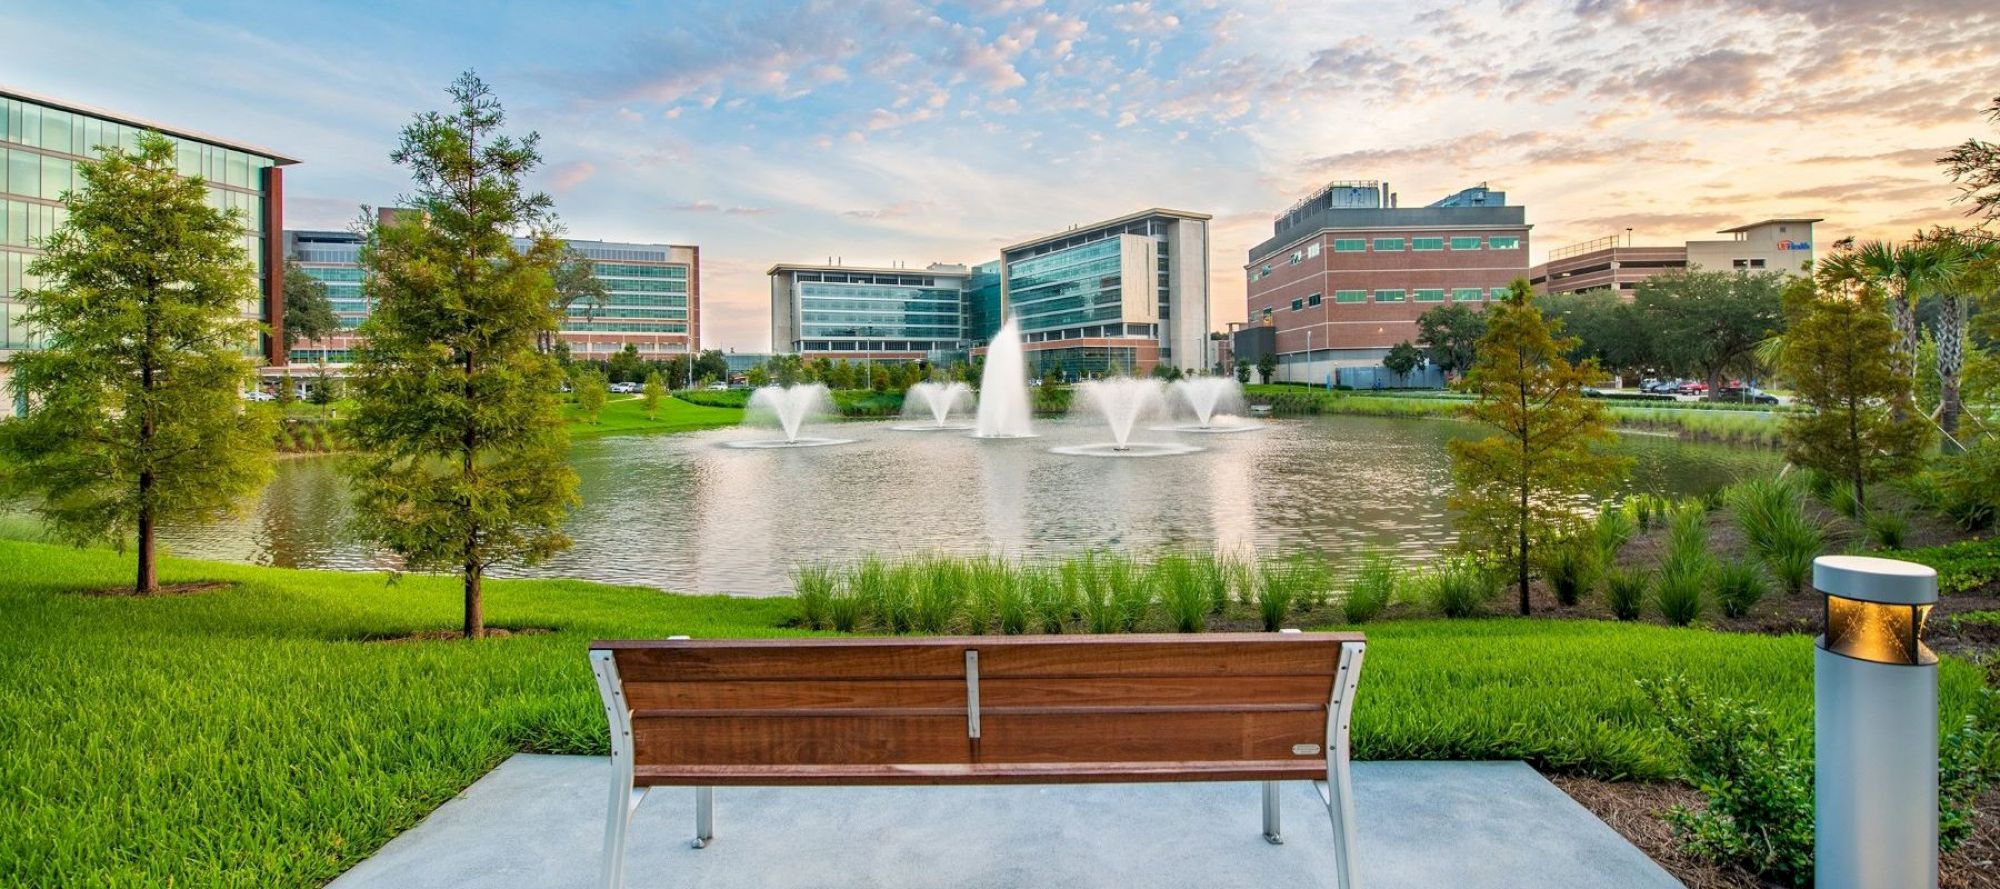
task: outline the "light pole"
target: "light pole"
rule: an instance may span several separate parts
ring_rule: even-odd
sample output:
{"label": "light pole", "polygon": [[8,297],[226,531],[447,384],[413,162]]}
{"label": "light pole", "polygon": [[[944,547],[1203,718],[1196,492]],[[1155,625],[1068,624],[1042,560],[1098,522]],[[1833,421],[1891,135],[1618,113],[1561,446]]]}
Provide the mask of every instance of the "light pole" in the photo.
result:
{"label": "light pole", "polygon": [[1310,327],[1305,330],[1306,336],[1306,348],[1305,352],[1306,368],[1305,375],[1307,384],[1310,385],[1312,378],[1312,331]]}
{"label": "light pole", "polygon": [[1815,889],[1936,889],[1939,878],[1939,762],[1938,659],[1921,641],[1924,622],[1937,599],[1936,571],[1911,562],[1860,556],[1823,556],[1814,561],[1813,586],[1824,595],[1824,631],[1814,651],[1815,719]]}

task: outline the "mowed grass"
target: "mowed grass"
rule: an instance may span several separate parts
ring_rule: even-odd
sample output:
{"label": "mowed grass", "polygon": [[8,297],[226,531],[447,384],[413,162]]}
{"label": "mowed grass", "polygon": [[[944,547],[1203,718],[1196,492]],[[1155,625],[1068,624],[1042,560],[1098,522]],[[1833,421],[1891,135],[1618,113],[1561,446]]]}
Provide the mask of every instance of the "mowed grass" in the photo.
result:
{"label": "mowed grass", "polygon": [[656,417],[648,417],[641,397],[632,395],[615,395],[607,403],[595,421],[591,422],[572,402],[564,407],[572,439],[616,435],[663,432],[686,432],[735,425],[742,422],[744,411],[740,409],[693,404],[671,396],[662,398]]}
{"label": "mowed grass", "polygon": [[[794,601],[691,597],[572,581],[491,581],[488,617],[496,627],[555,629],[470,643],[365,641],[457,626],[458,587],[445,578],[297,571],[168,559],[162,582],[223,581],[234,585],[220,591],[144,599],[84,595],[130,583],[131,556],[23,542],[0,545],[0,835],[0,886],[315,886],[333,878],[516,751],[603,755],[606,731],[584,654],[591,639],[784,635]],[[1673,755],[1634,679],[1681,673],[1710,691],[1758,700],[1799,738],[1810,730],[1810,641],[1603,622],[1488,619],[1373,623],[1353,742],[1359,758],[1522,758],[1551,769],[1610,777],[1662,777],[1674,771]],[[1945,667],[1946,725],[1961,715],[1979,683],[1976,669],[1953,660]]]}

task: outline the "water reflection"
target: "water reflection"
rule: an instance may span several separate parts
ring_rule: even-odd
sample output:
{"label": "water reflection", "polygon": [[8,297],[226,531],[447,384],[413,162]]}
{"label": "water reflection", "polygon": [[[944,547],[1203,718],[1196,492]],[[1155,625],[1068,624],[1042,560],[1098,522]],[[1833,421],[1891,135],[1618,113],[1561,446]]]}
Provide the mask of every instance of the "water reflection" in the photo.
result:
{"label": "water reflection", "polygon": [[[847,424],[840,431],[861,441],[835,449],[747,451],[720,447],[740,431],[579,441],[572,453],[584,502],[569,526],[576,547],[539,568],[494,573],[576,577],[688,591],[769,594],[787,588],[786,572],[797,563],[852,559],[862,554],[930,551],[1046,556],[1111,546],[1142,550],[1185,545],[1273,553],[1307,550],[1341,556],[1375,545],[1417,562],[1453,543],[1444,503],[1450,488],[1446,440],[1479,434],[1475,428],[1455,422],[1334,417],[1277,421],[1260,434],[1201,437],[1202,454],[1140,460],[1061,457],[1046,449],[1103,439],[1102,427],[1071,422],[1039,423],[1040,440],[980,441],[956,435],[896,433],[879,424]],[[170,550],[183,555],[295,567],[386,568],[395,561],[356,542],[345,530],[349,495],[335,458],[282,460],[272,483],[241,520],[164,531]],[[1627,489],[1674,495],[1712,489],[1738,476],[1776,466],[1775,453],[1690,444],[1664,437],[1626,436],[1619,447],[1636,461]],[[1137,434],[1172,441],[1170,433]]]}

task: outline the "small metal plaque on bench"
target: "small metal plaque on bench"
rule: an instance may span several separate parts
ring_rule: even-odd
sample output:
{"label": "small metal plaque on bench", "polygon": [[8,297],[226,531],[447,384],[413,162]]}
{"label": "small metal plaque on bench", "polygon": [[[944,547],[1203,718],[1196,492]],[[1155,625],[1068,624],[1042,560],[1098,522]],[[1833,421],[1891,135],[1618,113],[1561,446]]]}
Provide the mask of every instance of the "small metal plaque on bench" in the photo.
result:
{"label": "small metal plaque on bench", "polygon": [[1321,747],[1317,744],[1295,744],[1291,749],[1293,754],[1298,755],[1315,755],[1321,753]]}

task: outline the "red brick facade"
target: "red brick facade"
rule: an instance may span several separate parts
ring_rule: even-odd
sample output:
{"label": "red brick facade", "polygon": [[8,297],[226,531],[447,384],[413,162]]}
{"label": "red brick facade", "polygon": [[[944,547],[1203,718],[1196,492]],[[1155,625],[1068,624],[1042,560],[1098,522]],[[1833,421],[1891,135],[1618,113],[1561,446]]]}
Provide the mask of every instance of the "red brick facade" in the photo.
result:
{"label": "red brick facade", "polygon": [[[1415,228],[1325,229],[1278,249],[1246,266],[1248,322],[1259,325],[1268,315],[1277,329],[1277,350],[1281,353],[1305,352],[1309,345],[1315,356],[1325,350],[1382,350],[1417,336],[1416,318],[1435,306],[1463,301],[1453,291],[1479,289],[1478,306],[1527,272],[1529,248],[1527,225]],[[1363,251],[1336,251],[1335,240],[1364,240]],[[1443,249],[1413,249],[1418,238],[1442,239]],[[1400,302],[1377,302],[1377,291],[1402,290]],[[1377,239],[1402,239],[1401,250],[1376,250]],[[1443,300],[1418,302],[1418,290],[1443,290]],[[1338,302],[1339,291],[1364,291],[1361,302]],[[1453,239],[1477,238],[1477,249],[1451,249]],[[1518,239],[1514,247],[1491,247],[1495,237]],[[1310,304],[1317,293],[1319,305]]]}

